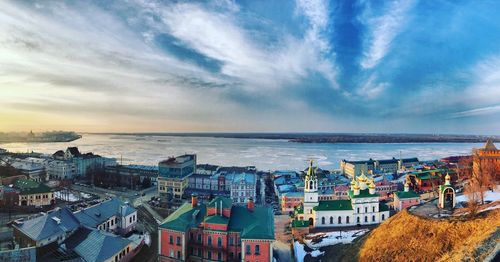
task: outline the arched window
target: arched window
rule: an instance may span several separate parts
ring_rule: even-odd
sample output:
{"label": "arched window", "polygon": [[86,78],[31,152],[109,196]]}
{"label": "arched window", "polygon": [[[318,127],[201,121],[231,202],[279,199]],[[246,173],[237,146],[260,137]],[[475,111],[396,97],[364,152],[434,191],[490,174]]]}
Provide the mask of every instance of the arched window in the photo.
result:
{"label": "arched window", "polygon": [[372,218],[372,222],[375,222],[375,215],[373,215]]}
{"label": "arched window", "polygon": [[217,242],[218,247],[221,247],[222,245],[222,238],[220,237],[218,237]]}
{"label": "arched window", "polygon": [[333,224],[333,217],[331,215],[330,220],[330,224]]}
{"label": "arched window", "polygon": [[385,216],[386,215],[382,214],[382,220],[385,220]]}
{"label": "arched window", "polygon": [[341,224],[342,222],[341,216],[339,216],[338,219],[338,224]]}
{"label": "arched window", "polygon": [[313,181],[310,181],[309,184],[309,189],[312,190],[313,188]]}
{"label": "arched window", "polygon": [[375,212],[375,206],[372,207],[372,212]]}
{"label": "arched window", "polygon": [[322,217],[321,222],[322,220],[322,224],[325,224],[325,217]]}
{"label": "arched window", "polygon": [[365,213],[369,212],[368,211],[368,209],[369,208],[365,207]]}
{"label": "arched window", "polygon": [[349,222],[350,218],[348,215],[346,218],[346,223],[349,224],[350,222],[350,220]]}
{"label": "arched window", "polygon": [[357,223],[360,223],[360,217],[357,217]]}
{"label": "arched window", "polygon": [[368,217],[366,215],[364,218],[365,223],[366,222],[368,222]]}
{"label": "arched window", "polygon": [[208,246],[211,246],[212,244],[212,237],[210,236],[208,236],[207,241]]}

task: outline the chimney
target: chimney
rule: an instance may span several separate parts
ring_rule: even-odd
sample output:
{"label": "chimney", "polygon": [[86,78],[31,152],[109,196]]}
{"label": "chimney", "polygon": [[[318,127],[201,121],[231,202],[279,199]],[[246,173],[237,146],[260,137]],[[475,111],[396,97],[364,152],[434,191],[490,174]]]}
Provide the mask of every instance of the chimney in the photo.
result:
{"label": "chimney", "polygon": [[197,206],[198,205],[198,201],[197,196],[194,192],[191,196],[192,200],[192,206],[193,208]]}
{"label": "chimney", "polygon": [[254,202],[252,197],[251,196],[248,200],[247,205],[248,210],[251,212],[255,211],[254,210],[254,206],[255,208]]}

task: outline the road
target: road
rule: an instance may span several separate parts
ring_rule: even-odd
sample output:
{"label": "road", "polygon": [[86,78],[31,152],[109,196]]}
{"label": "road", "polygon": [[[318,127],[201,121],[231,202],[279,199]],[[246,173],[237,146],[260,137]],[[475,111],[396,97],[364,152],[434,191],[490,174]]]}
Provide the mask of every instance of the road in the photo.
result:
{"label": "road", "polygon": [[[130,190],[124,191],[120,191],[95,187],[88,187],[77,185],[72,185],[71,188],[75,190],[100,196],[101,198],[105,198],[110,196],[114,196],[119,198],[124,201],[131,203],[135,207],[140,206],[143,202],[147,202],[149,200],[154,196],[157,196],[157,187],[155,186],[140,191]],[[143,192],[146,195],[142,196]]]}

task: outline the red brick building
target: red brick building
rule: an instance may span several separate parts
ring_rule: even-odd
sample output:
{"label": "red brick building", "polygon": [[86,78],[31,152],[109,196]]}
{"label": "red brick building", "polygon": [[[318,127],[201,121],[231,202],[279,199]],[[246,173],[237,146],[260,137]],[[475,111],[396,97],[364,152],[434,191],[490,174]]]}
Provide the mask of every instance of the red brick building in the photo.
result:
{"label": "red brick building", "polygon": [[207,204],[199,203],[197,197],[193,195],[191,203],[186,203],[169,216],[159,228],[159,261],[248,261],[257,262],[272,261],[272,244],[274,240],[274,217],[271,209],[266,207],[255,207],[251,198],[245,207],[233,205],[231,198],[217,197]]}

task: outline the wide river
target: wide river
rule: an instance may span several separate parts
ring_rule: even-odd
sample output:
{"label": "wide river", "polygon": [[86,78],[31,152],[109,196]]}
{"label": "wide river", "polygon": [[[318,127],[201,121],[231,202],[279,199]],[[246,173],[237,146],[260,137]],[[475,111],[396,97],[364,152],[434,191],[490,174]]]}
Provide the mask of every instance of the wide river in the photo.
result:
{"label": "wide river", "polygon": [[81,152],[92,152],[103,156],[115,158],[125,164],[137,164],[156,165],[159,161],[168,157],[188,153],[197,153],[198,163],[207,163],[228,166],[255,166],[261,170],[276,170],[280,169],[301,170],[307,167],[309,159],[314,159],[321,168],[326,169],[339,168],[339,162],[343,159],[353,160],[398,158],[403,157],[417,157],[421,160],[431,160],[453,155],[459,155],[470,154],[472,148],[478,148],[483,144],[469,143],[404,143],[400,144],[375,143],[313,144],[294,143],[282,140],[197,137],[151,136],[117,135],[84,134],[82,139],[67,143],[14,143],[0,144],[0,148],[5,148],[12,152],[37,152],[51,154],[58,150],[67,148],[69,146],[77,146]]}

